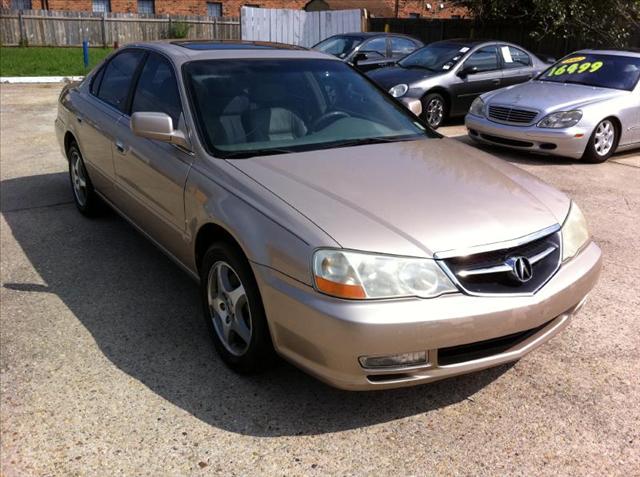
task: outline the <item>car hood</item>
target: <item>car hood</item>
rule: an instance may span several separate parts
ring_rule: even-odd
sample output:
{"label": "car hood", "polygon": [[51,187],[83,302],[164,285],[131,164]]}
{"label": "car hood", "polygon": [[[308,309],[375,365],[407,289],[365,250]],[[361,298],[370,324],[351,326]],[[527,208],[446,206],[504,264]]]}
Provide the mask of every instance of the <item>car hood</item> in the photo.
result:
{"label": "car hood", "polygon": [[624,91],[605,88],[600,88],[574,84],[537,81],[532,81],[492,92],[482,98],[492,104],[501,104],[513,106],[519,106],[539,110],[544,112],[561,111],[617,97],[629,93]]}
{"label": "car hood", "polygon": [[233,160],[229,162],[282,199],[322,229],[344,248],[408,256],[431,257],[433,253],[461,249],[519,238],[563,221],[569,209],[569,200],[565,195],[518,168],[455,140],[434,138],[421,140]]}
{"label": "car hood", "polygon": [[410,84],[418,82],[428,78],[444,74],[439,72],[431,72],[425,69],[419,68],[405,68],[398,66],[376,69],[366,74],[370,77],[370,78],[384,89],[389,89],[398,84]]}

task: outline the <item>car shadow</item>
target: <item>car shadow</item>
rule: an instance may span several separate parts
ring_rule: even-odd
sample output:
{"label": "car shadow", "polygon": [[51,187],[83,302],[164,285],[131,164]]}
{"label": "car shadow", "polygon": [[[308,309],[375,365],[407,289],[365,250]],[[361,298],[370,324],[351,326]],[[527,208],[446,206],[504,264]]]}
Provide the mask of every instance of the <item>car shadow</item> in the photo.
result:
{"label": "car shadow", "polygon": [[0,185],[2,212],[13,236],[44,283],[4,283],[4,287],[22,293],[50,293],[58,296],[91,334],[100,350],[115,366],[160,396],[204,422],[228,431],[255,436],[313,435],[362,427],[427,412],[465,400],[509,370],[509,365],[420,387],[374,392],[346,392],[329,387],[284,362],[266,374],[247,377],[237,375],[227,369],[213,350],[201,312],[198,289],[193,281],[127,223],[112,212],[92,220],[81,217],[72,203],[66,173],[58,173],[4,180]]}

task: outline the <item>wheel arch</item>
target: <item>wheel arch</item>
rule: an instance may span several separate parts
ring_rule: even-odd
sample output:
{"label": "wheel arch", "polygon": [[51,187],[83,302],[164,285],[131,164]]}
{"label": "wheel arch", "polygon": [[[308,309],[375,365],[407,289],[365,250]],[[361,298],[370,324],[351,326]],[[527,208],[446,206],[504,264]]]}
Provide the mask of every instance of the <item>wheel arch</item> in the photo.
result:
{"label": "wheel arch", "polygon": [[445,88],[441,86],[436,86],[429,89],[422,95],[421,99],[424,108],[424,101],[429,94],[440,94],[445,101],[445,108],[446,106],[445,116],[449,116],[451,111],[452,101],[451,93]]}
{"label": "wheel arch", "polygon": [[227,229],[219,224],[210,222],[203,224],[198,230],[194,242],[194,259],[196,268],[199,275],[202,260],[209,246],[215,242],[223,242],[232,246],[240,252],[248,262],[249,261],[248,257],[240,243]]}
{"label": "wheel arch", "polygon": [[68,158],[68,154],[69,148],[70,148],[72,143],[75,143],[79,147],[77,138],[75,136],[71,131],[67,131],[64,136],[64,148],[66,155],[67,159],[70,159]]}

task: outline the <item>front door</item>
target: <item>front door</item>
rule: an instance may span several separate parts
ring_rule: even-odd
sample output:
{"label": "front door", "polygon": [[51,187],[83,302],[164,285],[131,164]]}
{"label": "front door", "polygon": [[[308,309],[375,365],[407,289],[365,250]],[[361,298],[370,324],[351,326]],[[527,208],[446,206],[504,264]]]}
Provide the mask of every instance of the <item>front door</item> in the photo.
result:
{"label": "front door", "polygon": [[455,98],[452,105],[451,115],[463,115],[467,113],[471,104],[476,97],[485,92],[499,88],[502,84],[502,71],[498,56],[498,50],[496,46],[488,46],[480,49],[473,53],[460,67],[458,71],[474,71],[459,77],[459,81],[455,84],[451,88]]}
{"label": "front door", "polygon": [[[189,152],[169,143],[135,136],[130,127],[130,117],[126,114],[119,123],[114,150],[114,159],[116,178],[119,187],[129,198],[123,207],[125,212],[154,239],[179,259],[184,259],[181,244],[185,237],[184,187],[192,162],[192,156]],[[175,129],[184,129],[180,96],[173,66],[168,60],[159,54],[152,52],[147,57],[131,100],[131,114],[138,112],[164,112],[172,118]]]}

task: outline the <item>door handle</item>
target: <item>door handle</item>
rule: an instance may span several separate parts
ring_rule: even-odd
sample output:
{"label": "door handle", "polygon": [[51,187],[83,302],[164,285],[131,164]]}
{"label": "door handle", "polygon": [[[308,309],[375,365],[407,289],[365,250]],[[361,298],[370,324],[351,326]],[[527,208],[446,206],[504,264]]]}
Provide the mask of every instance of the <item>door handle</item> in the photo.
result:
{"label": "door handle", "polygon": [[78,123],[82,123],[83,122],[83,118],[82,117],[78,115],[77,117],[76,115],[76,119]]}
{"label": "door handle", "polygon": [[119,153],[124,155],[126,152],[126,148],[124,144],[120,141],[119,140],[115,142],[115,146],[117,150]]}
{"label": "door handle", "polygon": [[494,79],[493,78],[492,83],[498,85],[496,84],[500,84],[501,80],[499,79]]}

